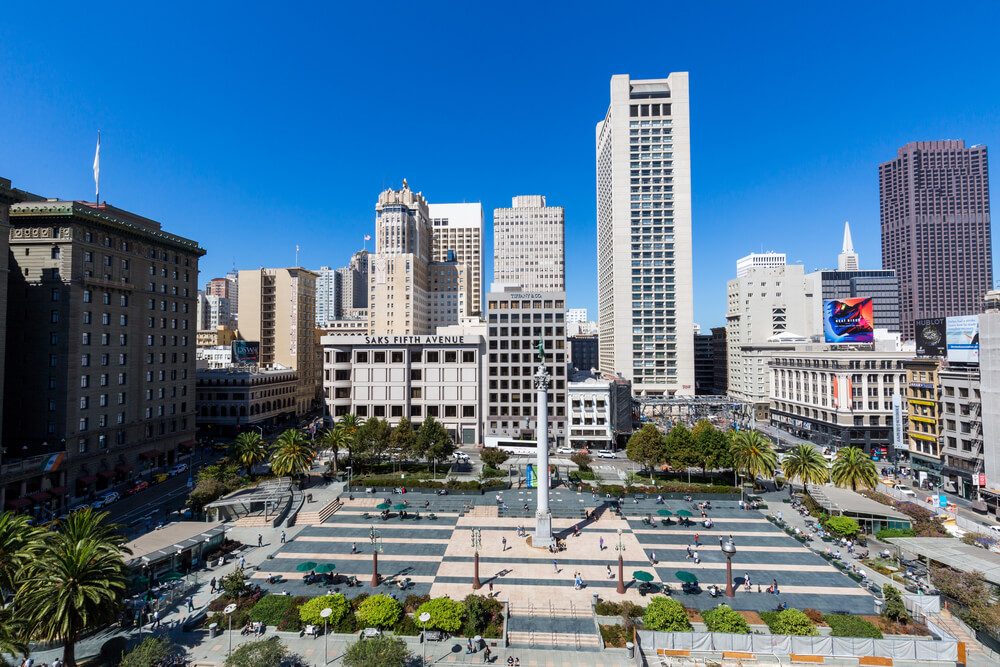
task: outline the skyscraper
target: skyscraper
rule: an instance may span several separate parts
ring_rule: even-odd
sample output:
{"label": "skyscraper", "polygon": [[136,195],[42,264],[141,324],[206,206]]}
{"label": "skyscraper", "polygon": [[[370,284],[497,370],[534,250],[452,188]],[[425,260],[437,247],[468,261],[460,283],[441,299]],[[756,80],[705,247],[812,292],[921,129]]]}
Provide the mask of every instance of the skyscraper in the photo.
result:
{"label": "skyscraper", "polygon": [[992,287],[991,237],[987,148],[981,145],[966,148],[963,140],[911,142],[898,150],[896,159],[879,164],[882,254],[883,269],[895,269],[900,282],[901,333],[905,339],[914,339],[914,319],[980,313],[983,295]]}
{"label": "skyscraper", "polygon": [[619,373],[632,382],[634,392],[650,395],[694,395],[693,302],[691,215],[690,125],[688,99],[688,74],[681,72],[664,79],[630,80],[628,75],[613,75],[611,82],[611,101],[604,119],[596,125],[598,273],[598,301],[601,372]]}
{"label": "skyscraper", "polygon": [[482,311],[482,286],[481,282],[482,264],[482,248],[484,225],[484,215],[481,203],[447,203],[445,204],[429,204],[428,209],[431,220],[433,237],[432,258],[434,262],[444,262],[455,261],[468,267],[471,294],[470,313],[479,315]]}
{"label": "skyscraper", "polygon": [[565,217],[564,208],[546,206],[546,197],[538,195],[512,197],[511,208],[498,208],[494,210],[494,283],[520,284],[524,291],[565,292]]}
{"label": "skyscraper", "polygon": [[842,251],[838,257],[838,271],[854,271],[859,269],[859,259],[857,254],[854,250],[853,243],[850,231],[849,222],[845,222],[844,238],[843,242]]}
{"label": "skyscraper", "polygon": [[355,317],[362,310],[366,311],[368,307],[369,273],[369,261],[370,253],[364,249],[354,253],[347,267],[337,269],[341,283],[340,289],[341,297],[339,316],[347,319]]}
{"label": "skyscraper", "polygon": [[317,273],[316,286],[316,327],[325,327],[329,321],[341,319],[342,289],[342,277],[338,270],[324,265]]}

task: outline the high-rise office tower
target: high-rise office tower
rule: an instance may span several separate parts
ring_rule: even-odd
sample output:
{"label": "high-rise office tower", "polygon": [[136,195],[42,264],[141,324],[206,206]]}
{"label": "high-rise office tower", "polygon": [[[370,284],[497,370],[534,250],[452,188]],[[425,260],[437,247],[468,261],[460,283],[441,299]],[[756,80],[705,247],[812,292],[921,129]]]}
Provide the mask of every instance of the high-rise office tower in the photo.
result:
{"label": "high-rise office tower", "polygon": [[309,411],[320,397],[322,365],[321,352],[315,321],[316,273],[299,267],[240,270],[239,274],[240,290],[240,333],[243,340],[259,342],[259,363],[263,365],[279,364],[298,371],[298,382],[295,400],[295,413],[299,415]]}
{"label": "high-rise office tower", "polygon": [[[230,273],[225,277],[211,279],[206,285],[204,293],[206,297],[215,296],[225,300],[225,321],[220,320],[218,326],[233,327],[237,320],[238,286],[237,274]],[[210,326],[206,324],[203,328],[200,324],[198,329],[215,329],[215,326]],[[206,320],[213,316],[205,315]],[[217,313],[214,317],[218,319]],[[202,322],[201,317],[198,322]]]}
{"label": "high-rise office tower", "polygon": [[896,159],[879,164],[882,254],[883,269],[895,269],[900,282],[900,309],[902,334],[905,339],[913,339],[915,319],[980,313],[984,294],[992,287],[991,236],[987,147],[982,145],[966,148],[963,140],[911,142],[898,150]]}
{"label": "high-rise office tower", "polygon": [[451,203],[447,204],[429,204],[428,208],[433,230],[432,261],[441,262],[455,261],[468,267],[471,294],[470,313],[478,315],[482,313],[482,286],[481,282],[482,264],[482,248],[484,225],[484,212],[480,203]]}
{"label": "high-rise office tower", "polygon": [[546,206],[545,196],[513,196],[511,208],[498,208],[494,210],[494,282],[508,284],[520,284],[524,291],[565,292],[565,217],[564,208]]}
{"label": "high-rise office tower", "polygon": [[[17,191],[12,188],[9,180],[0,178],[0,434],[2,434],[3,424],[3,410],[4,360],[6,348],[6,331],[7,301],[9,252],[8,252],[10,232],[9,217],[9,206],[22,200]],[[0,452],[0,462],[4,458]]]}
{"label": "high-rise office tower", "polygon": [[317,273],[316,286],[316,327],[325,327],[329,321],[341,319],[342,291],[342,277],[338,270],[324,265]]}
{"label": "high-rise office tower", "polygon": [[853,243],[850,231],[849,222],[845,222],[844,238],[843,242],[842,251],[838,257],[838,271],[854,271],[859,269],[859,259],[857,254],[854,250]]}
{"label": "high-rise office tower", "polygon": [[786,257],[785,253],[779,253],[770,251],[765,253],[752,253],[737,260],[736,268],[737,272],[737,278],[742,277],[748,273],[751,268],[774,268],[786,266]]}
{"label": "high-rise office tower", "polygon": [[369,261],[370,253],[363,249],[352,256],[348,266],[337,269],[337,272],[340,276],[340,292],[341,300],[339,310],[339,317],[348,319],[356,317],[360,311],[366,311],[368,304],[369,278]]}
{"label": "high-rise office tower", "polygon": [[688,98],[688,74],[681,72],[664,79],[630,80],[628,75],[614,75],[611,81],[611,100],[604,119],[596,125],[596,140],[599,334],[602,372],[619,373],[632,382],[633,391],[653,396],[694,394],[693,303],[691,212],[690,126]]}

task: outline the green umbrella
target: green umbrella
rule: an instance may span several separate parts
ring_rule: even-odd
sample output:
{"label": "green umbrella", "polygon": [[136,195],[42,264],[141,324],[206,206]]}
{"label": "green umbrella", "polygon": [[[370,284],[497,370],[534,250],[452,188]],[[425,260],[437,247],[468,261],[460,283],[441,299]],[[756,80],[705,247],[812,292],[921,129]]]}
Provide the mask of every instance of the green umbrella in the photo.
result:
{"label": "green umbrella", "polygon": [[320,565],[315,569],[317,573],[323,574],[331,572],[335,570],[335,564],[329,563],[325,563]]}
{"label": "green umbrella", "polygon": [[179,580],[183,578],[181,574],[174,572],[175,573],[170,573],[160,578],[163,581],[168,581]]}
{"label": "green umbrella", "polygon": [[645,583],[649,583],[653,581],[654,577],[651,573],[644,571],[640,570],[638,571],[634,571],[632,577],[637,580]]}
{"label": "green umbrella", "polygon": [[382,503],[376,506],[376,508],[380,510],[386,510],[390,509],[391,505],[390,503]]}
{"label": "green umbrella", "polygon": [[664,509],[659,509],[658,511],[657,509],[657,514],[661,516],[671,516],[672,512],[668,510]]}
{"label": "green umbrella", "polygon": [[685,571],[678,571],[676,574],[677,579],[683,582],[691,584],[697,582],[697,576],[692,573]]}
{"label": "green umbrella", "polygon": [[688,517],[692,517],[693,515],[690,511],[686,510],[679,510],[677,513],[678,516]]}
{"label": "green umbrella", "polygon": [[300,572],[304,572],[312,570],[316,568],[317,562],[307,561],[299,564],[295,569]]}
{"label": "green umbrella", "polygon": [[408,505],[404,504],[398,504],[393,506],[394,511],[395,510],[400,511],[408,509]]}

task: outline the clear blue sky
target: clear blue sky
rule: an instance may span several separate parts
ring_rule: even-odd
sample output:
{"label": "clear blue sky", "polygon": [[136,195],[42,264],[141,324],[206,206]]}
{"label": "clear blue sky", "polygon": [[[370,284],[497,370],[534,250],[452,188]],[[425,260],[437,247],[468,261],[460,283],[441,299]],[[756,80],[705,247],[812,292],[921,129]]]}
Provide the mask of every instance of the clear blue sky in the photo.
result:
{"label": "clear blue sky", "polygon": [[1000,149],[1000,52],[996,47],[1000,5],[994,2],[822,3],[474,3],[348,3],[202,2],[193,3],[9,2],[0,21],[0,173],[28,191],[68,199],[93,199],[92,161],[97,130],[103,130],[101,198],[162,222],[168,231],[195,239],[206,248],[200,283],[229,269],[292,265],[298,242],[304,267],[342,266],[373,227],[375,201],[383,185],[399,186],[404,176],[432,202],[481,201],[487,212],[487,256],[492,257],[491,212],[518,194],[546,194],[549,204],[566,206],[569,305],[596,312],[594,126],[606,110],[612,73],[648,79],[683,70],[691,72],[695,318],[704,328],[724,324],[725,281],[733,276],[735,259],[749,252],[772,248],[811,268],[835,265],[845,219],[850,220],[863,267],[880,266],[877,167],[907,141],[956,138]]}

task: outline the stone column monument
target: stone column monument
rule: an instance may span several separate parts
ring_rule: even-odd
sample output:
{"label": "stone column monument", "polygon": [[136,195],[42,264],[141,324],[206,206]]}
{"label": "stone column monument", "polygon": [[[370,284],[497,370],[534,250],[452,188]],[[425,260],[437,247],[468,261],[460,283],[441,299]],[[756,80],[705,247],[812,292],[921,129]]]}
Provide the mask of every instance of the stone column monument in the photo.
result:
{"label": "stone column monument", "polygon": [[552,519],[549,504],[549,489],[548,412],[548,402],[547,393],[551,379],[546,367],[543,343],[539,339],[538,348],[539,365],[534,376],[537,400],[537,446],[536,469],[537,503],[535,534],[532,539],[532,547],[545,548],[555,543],[552,533]]}

